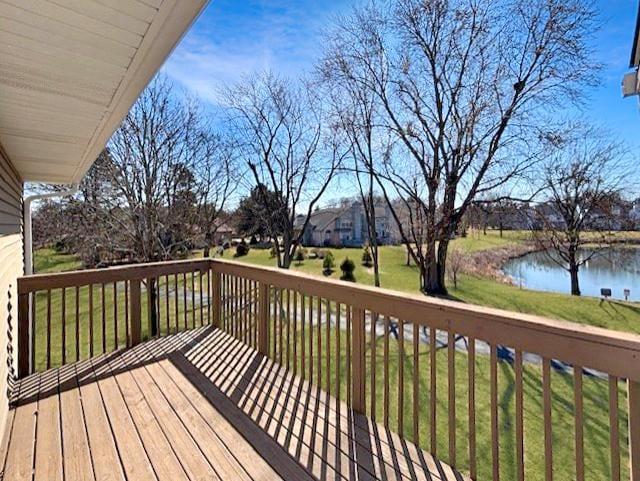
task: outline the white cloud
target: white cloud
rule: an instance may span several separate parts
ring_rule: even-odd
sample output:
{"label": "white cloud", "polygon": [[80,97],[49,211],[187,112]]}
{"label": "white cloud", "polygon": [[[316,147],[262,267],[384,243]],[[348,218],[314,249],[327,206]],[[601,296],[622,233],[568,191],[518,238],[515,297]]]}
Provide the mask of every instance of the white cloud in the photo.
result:
{"label": "white cloud", "polygon": [[220,105],[220,88],[235,83],[243,76],[256,71],[271,70],[284,75],[293,76],[310,69],[320,48],[319,29],[323,23],[322,19],[330,15],[331,7],[330,2],[300,5],[295,2],[272,2],[264,3],[259,1],[241,6],[216,2],[207,9],[169,59],[163,69],[165,73],[188,89],[214,105]]}

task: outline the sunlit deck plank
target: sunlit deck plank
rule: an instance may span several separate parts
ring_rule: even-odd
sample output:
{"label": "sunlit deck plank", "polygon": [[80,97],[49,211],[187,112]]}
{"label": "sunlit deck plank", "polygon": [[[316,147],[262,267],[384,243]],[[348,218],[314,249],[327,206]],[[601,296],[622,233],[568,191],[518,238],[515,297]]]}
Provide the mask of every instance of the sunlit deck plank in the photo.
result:
{"label": "sunlit deck plank", "polygon": [[189,429],[205,455],[217,468],[219,472],[225,473],[241,481],[248,481],[261,479],[270,480],[278,478],[276,472],[265,462],[260,459],[254,449],[240,437],[234,429],[192,385],[166,360],[162,360],[157,363],[150,364],[147,368],[160,389],[171,394],[169,400],[183,422],[188,423]]}
{"label": "sunlit deck plank", "polygon": [[92,462],[85,424],[85,418],[82,407],[80,391],[77,384],[74,365],[68,365],[59,370],[68,378],[60,385],[60,415],[62,426],[62,438],[63,452],[68,454],[63,457],[64,473],[65,479],[71,481],[85,481],[94,479]]}
{"label": "sunlit deck plank", "polygon": [[[11,410],[14,411],[12,424],[9,425],[10,431],[8,438],[7,453],[5,463],[4,475],[6,479],[31,479],[33,472],[35,440],[37,421],[38,404],[37,397],[31,401],[21,404]],[[40,375],[36,374],[30,379],[39,381]]]}
{"label": "sunlit deck plank", "polygon": [[157,480],[156,476],[129,411],[114,378],[104,373],[96,373],[96,366],[94,362],[94,376],[105,376],[101,379],[97,380],[97,384],[107,419],[111,427],[126,476],[130,479],[143,480]]}
{"label": "sunlit deck plank", "polygon": [[55,481],[63,479],[63,463],[62,440],[60,422],[60,411],[58,390],[56,385],[58,370],[45,372],[42,376],[41,383],[45,389],[41,393],[38,403],[38,419],[36,432],[34,480]]}
{"label": "sunlit deck plank", "polygon": [[121,459],[118,453],[114,437],[108,421],[97,382],[94,380],[93,369],[89,362],[85,362],[80,365],[75,365],[76,378],[79,388],[82,406],[85,416],[85,425],[96,479],[103,481],[115,481],[124,479],[124,473]]}
{"label": "sunlit deck plank", "polygon": [[[198,479],[221,480],[212,464],[203,454],[163,394],[148,373],[145,367],[135,367],[137,359],[134,351],[129,351],[121,354],[120,359],[125,366],[133,364],[131,368],[127,369],[127,373],[118,376],[119,381],[124,377],[131,378],[147,403],[149,412],[153,413],[153,417],[162,431],[189,479]],[[170,391],[165,395],[172,396]]]}
{"label": "sunlit deck plank", "polygon": [[[121,393],[124,407],[119,407],[109,413],[110,420],[122,413],[126,409],[129,413],[158,479],[172,481],[189,480],[188,476],[172,449],[171,442],[164,434],[143,394],[135,383],[128,366],[124,366],[117,355],[111,357],[109,361],[112,377],[104,380],[113,382],[108,391],[116,390]],[[121,439],[116,434],[116,438],[119,443]],[[102,394],[105,395],[106,388]]]}

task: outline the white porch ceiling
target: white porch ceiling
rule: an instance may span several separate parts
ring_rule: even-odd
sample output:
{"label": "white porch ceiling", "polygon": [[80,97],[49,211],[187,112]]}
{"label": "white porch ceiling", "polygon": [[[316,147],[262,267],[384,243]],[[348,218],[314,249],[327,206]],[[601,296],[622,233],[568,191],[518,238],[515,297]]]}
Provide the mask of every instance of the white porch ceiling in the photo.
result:
{"label": "white porch ceiling", "polygon": [[173,48],[208,0],[0,0],[0,146],[5,152],[25,182],[72,183],[80,181],[140,93],[160,67]]}

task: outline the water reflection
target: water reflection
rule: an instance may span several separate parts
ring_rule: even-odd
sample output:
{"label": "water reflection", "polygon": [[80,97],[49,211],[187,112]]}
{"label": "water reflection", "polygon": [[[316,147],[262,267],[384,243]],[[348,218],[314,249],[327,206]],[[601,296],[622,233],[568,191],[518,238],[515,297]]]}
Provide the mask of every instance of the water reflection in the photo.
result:
{"label": "water reflection", "polygon": [[[630,289],[631,293],[629,300],[640,300],[640,248],[621,248],[617,247],[604,250],[587,262],[580,270],[580,287],[583,295],[592,296],[600,296],[600,288],[610,288],[612,292],[612,297],[618,299],[624,299],[624,289]],[[504,272],[512,277],[515,283],[524,287],[537,290],[543,290],[570,293],[570,281],[568,272],[557,265],[545,252],[535,252],[517,259],[510,260],[503,268]],[[584,257],[590,255],[592,251],[588,249],[582,249],[580,254]]]}

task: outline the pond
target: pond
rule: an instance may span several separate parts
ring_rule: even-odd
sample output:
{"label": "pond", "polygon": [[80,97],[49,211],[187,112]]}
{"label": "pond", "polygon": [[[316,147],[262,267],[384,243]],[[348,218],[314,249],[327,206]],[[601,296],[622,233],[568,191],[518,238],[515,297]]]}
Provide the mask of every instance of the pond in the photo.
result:
{"label": "pond", "polygon": [[[624,289],[630,289],[631,293],[629,300],[640,301],[640,248],[627,248],[613,247],[602,251],[580,268],[579,277],[580,287],[582,295],[600,297],[600,288],[610,288],[612,292],[612,297],[618,299],[624,299]],[[505,273],[513,278],[514,284],[531,289],[570,293],[570,280],[569,273],[552,260],[546,252],[534,252],[519,258],[509,260],[502,269]],[[588,249],[582,249],[580,255],[587,256],[592,252]]]}

